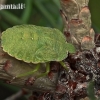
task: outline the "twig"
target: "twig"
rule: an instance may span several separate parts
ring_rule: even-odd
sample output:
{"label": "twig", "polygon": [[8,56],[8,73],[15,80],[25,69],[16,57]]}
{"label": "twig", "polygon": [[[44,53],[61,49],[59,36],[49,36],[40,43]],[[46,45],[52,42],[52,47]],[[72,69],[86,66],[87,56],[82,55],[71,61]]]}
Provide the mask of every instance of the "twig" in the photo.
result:
{"label": "twig", "polygon": [[5,99],[6,100],[15,100],[21,97],[27,93],[27,91],[23,92],[25,91],[21,90],[11,96]]}

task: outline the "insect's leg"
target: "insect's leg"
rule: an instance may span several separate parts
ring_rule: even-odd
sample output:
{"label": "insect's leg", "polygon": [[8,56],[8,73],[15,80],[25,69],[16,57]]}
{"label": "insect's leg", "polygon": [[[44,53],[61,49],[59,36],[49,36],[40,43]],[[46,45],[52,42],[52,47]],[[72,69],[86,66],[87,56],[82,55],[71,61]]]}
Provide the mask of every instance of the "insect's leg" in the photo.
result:
{"label": "insect's leg", "polygon": [[58,62],[62,65],[60,66],[63,66],[68,72],[68,67],[66,65],[63,61]]}
{"label": "insect's leg", "polygon": [[38,76],[38,78],[41,77],[46,76],[50,71],[50,63],[46,63],[46,71]]}
{"label": "insect's leg", "polygon": [[27,76],[32,74],[39,70],[40,66],[40,64],[37,64],[34,70],[30,71],[26,73],[21,74],[15,77],[16,78]]}

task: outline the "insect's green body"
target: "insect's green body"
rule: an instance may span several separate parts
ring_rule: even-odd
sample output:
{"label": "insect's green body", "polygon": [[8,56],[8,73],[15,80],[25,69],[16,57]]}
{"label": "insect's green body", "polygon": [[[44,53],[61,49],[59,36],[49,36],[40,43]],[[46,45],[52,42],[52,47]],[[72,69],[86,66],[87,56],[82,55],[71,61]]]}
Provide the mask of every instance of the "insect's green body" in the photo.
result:
{"label": "insect's green body", "polygon": [[61,61],[66,58],[68,51],[68,43],[66,42],[66,38],[64,36],[59,30],[51,28],[46,27],[42,27],[33,25],[18,25],[20,26],[15,26],[12,28],[7,29],[7,30],[2,33],[1,41],[1,45],[2,45],[4,51],[8,53],[10,55],[16,58],[17,59],[22,60],[29,63],[39,63],[51,61]]}
{"label": "insect's green body", "polygon": [[66,39],[64,35],[58,30],[54,28],[43,27],[32,25],[19,25],[8,29],[2,33],[1,40],[1,45],[4,51],[8,53],[10,56],[14,57],[19,60],[23,60],[24,62],[37,64],[38,63],[43,63],[53,61],[60,61],[64,60],[67,56],[68,52],[73,53],[75,52],[74,46],[66,42]]}

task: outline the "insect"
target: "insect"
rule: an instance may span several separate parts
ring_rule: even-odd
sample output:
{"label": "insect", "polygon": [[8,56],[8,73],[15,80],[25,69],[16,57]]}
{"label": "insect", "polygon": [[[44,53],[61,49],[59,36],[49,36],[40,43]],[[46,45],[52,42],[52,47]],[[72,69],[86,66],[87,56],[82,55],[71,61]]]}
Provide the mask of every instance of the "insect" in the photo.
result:
{"label": "insect", "polygon": [[66,39],[62,33],[58,30],[54,28],[55,29],[50,28],[37,26],[33,25],[19,25],[8,29],[2,33],[1,40],[1,47],[2,47],[4,52],[7,52],[10,56],[14,57],[19,60],[23,60],[24,62],[37,64],[36,68],[33,71],[21,74],[21,75],[15,77],[20,77],[32,74],[37,71],[40,67],[40,63],[46,63],[47,67],[46,68],[46,72],[38,77],[46,75],[49,71],[50,70],[49,66],[49,62],[52,61],[58,61],[63,67],[67,69],[67,68],[63,62],[61,61],[63,60],[67,57],[68,53],[75,53],[75,49],[73,45],[69,43],[66,42]]}

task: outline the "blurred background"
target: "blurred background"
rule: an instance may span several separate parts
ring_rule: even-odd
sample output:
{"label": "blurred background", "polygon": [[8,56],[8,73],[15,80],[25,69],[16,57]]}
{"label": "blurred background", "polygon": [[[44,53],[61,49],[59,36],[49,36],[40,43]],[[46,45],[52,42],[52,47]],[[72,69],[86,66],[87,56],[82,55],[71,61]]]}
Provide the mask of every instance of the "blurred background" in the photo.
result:
{"label": "blurred background", "polygon": [[[20,24],[32,24],[42,26],[50,27],[54,27],[62,31],[63,27],[63,25],[59,10],[60,8],[60,4],[59,0],[0,0],[0,4],[22,4],[20,3],[24,4],[25,8],[23,9],[14,9],[0,10],[0,32],[1,32],[12,26]],[[92,26],[95,30],[96,33],[99,33],[100,31],[100,0],[90,0],[89,4],[90,12],[91,10],[92,20]],[[0,82],[0,100],[4,100],[5,98],[9,96],[13,93],[16,93],[20,88],[12,86],[5,84],[1,81]],[[22,97],[24,98],[18,99],[19,100],[27,100],[26,97]]]}
{"label": "blurred background", "polygon": [[9,10],[1,10],[0,13],[1,18],[0,19],[0,26],[1,30],[5,30],[7,28],[17,24],[33,24],[41,26],[54,27],[60,29],[62,29],[62,22],[61,17],[59,11],[60,7],[60,3],[59,0],[20,0],[22,1],[18,0],[1,0],[6,2],[3,3],[10,4],[18,4],[20,3],[25,4],[25,8],[23,9],[14,10],[16,9],[12,10],[13,9]]}

